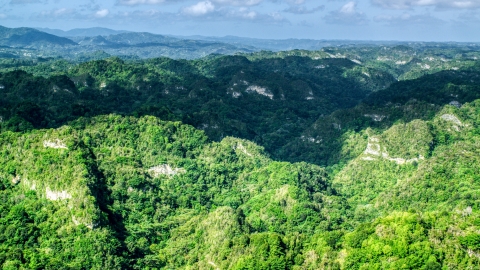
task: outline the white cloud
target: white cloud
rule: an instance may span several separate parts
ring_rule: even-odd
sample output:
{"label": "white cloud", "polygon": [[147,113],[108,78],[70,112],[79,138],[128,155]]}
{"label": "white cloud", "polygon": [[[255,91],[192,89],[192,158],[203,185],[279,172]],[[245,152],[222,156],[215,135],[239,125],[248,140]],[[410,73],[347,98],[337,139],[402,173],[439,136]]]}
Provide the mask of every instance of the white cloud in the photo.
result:
{"label": "white cloud", "polygon": [[348,3],[341,7],[340,11],[338,12],[345,14],[355,14],[356,12],[356,3],[354,2],[348,2]]}
{"label": "white cloud", "polygon": [[434,7],[438,9],[472,9],[480,8],[480,0],[371,0],[372,4],[388,9],[410,9],[416,7]]}
{"label": "white cloud", "polygon": [[220,5],[231,6],[252,6],[260,4],[264,0],[211,0],[215,3]]}
{"label": "white cloud", "polygon": [[200,16],[205,15],[214,11],[215,10],[215,6],[209,1],[202,1],[204,2],[200,2],[194,5],[183,8],[183,13],[188,15],[195,16]]}
{"label": "white cloud", "polygon": [[412,15],[408,13],[403,14],[398,16],[390,15],[381,15],[374,17],[374,21],[378,22],[385,23],[392,26],[419,25],[437,25],[445,23],[443,20],[434,17],[428,14]]}
{"label": "white cloud", "polygon": [[[282,24],[288,22],[280,13],[276,12],[266,13],[262,13],[256,10],[253,10],[249,7],[228,7],[222,6],[218,7],[209,1],[205,1],[183,9],[181,14],[186,15],[188,19],[197,19],[215,21],[230,21],[253,22],[259,22],[267,24]],[[186,18],[177,16],[177,19],[183,20]],[[210,16],[204,16],[206,15],[212,15]]]}
{"label": "white cloud", "polygon": [[232,17],[241,18],[249,20],[253,20],[257,18],[258,17],[258,13],[254,11],[246,10],[242,10],[242,9],[238,12],[234,12],[230,13],[231,18]]}
{"label": "white cloud", "polygon": [[338,10],[330,12],[329,14],[324,17],[325,21],[330,24],[345,24],[349,25],[354,24],[366,24],[368,20],[367,19],[365,14],[357,9],[356,2],[351,1],[347,3]]}
{"label": "white cloud", "polygon": [[299,14],[308,14],[315,13],[315,12],[323,10],[325,7],[324,5],[321,5],[310,9],[304,6],[296,5],[295,6],[291,6],[283,11],[288,13]]}
{"label": "white cloud", "polygon": [[73,13],[74,13],[74,10],[73,9],[62,8],[54,10],[49,13],[56,17],[58,17],[66,15]]}
{"label": "white cloud", "polygon": [[165,2],[165,0],[117,0],[117,5],[131,5],[129,6],[138,5],[151,5],[160,4]]}
{"label": "white cloud", "polygon": [[286,0],[287,3],[295,5],[300,5],[304,3],[306,1],[304,0]]}
{"label": "white cloud", "polygon": [[7,13],[0,13],[0,19],[5,20],[22,20],[23,22],[24,18],[19,16],[18,16]]}
{"label": "white cloud", "polygon": [[59,9],[48,10],[42,11],[31,15],[31,19],[38,21],[46,21],[65,20],[80,19],[84,18],[77,10],[70,8],[57,8]]}
{"label": "white cloud", "polygon": [[288,22],[280,13],[274,12],[267,14],[260,13],[247,8],[243,7],[238,9],[232,10],[228,10],[230,11],[224,13],[223,16],[227,20],[250,21],[260,22],[274,24],[280,24]]}
{"label": "white cloud", "polygon": [[103,18],[107,16],[109,14],[109,10],[107,9],[101,9],[103,10],[99,10],[95,13],[95,17],[99,18]]}
{"label": "white cloud", "polygon": [[11,0],[10,3],[11,4],[30,4],[37,3],[41,3],[44,1],[38,0]]}
{"label": "white cloud", "polygon": [[457,26],[461,25],[463,27],[465,24],[470,25],[478,25],[480,22],[480,15],[478,12],[474,11],[468,11],[459,15],[458,18],[453,21],[453,23],[457,24]]}
{"label": "white cloud", "polygon": [[179,15],[178,17],[176,13],[164,12],[157,10],[151,9],[149,10],[141,10],[125,11],[114,13],[113,12],[109,14],[108,18],[114,23],[122,25],[128,24],[129,25],[133,25],[137,23],[143,23],[152,24],[152,22],[173,22],[179,19]]}

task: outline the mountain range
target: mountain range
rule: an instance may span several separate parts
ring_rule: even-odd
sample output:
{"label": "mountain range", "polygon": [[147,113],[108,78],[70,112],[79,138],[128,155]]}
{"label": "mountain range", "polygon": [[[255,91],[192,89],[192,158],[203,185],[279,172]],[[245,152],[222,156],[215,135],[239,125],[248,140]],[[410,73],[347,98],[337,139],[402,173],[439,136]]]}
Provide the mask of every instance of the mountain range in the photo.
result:
{"label": "mountain range", "polygon": [[42,32],[35,29],[29,28],[7,28],[0,25],[0,45],[4,46],[19,47],[46,48],[50,47],[57,48],[55,47],[73,46],[77,44],[69,39]]}
{"label": "mountain range", "polygon": [[[258,39],[231,36],[219,37],[187,36],[189,37],[160,35],[151,33],[133,32],[103,28],[84,28],[65,31],[57,29],[10,28],[2,27],[0,31],[0,46],[7,46],[0,49],[0,53],[15,58],[50,57],[60,57],[73,61],[81,62],[95,59],[103,53],[104,57],[117,56],[127,59],[144,59],[158,57],[167,57],[177,59],[195,59],[214,54],[231,55],[241,53],[250,53],[265,50],[277,52],[297,49],[304,50],[321,50],[327,48],[345,48],[372,47],[401,45],[416,48],[446,46],[462,48],[479,46],[475,44],[451,43],[432,43],[388,41],[324,40],[290,39],[280,40]],[[19,51],[20,48],[28,51],[28,53]]]}
{"label": "mountain range", "polygon": [[114,30],[106,28],[98,27],[93,27],[91,28],[78,28],[65,31],[63,30],[58,29],[42,28],[36,28],[37,30],[61,37],[74,37],[81,36],[79,37],[96,36],[106,36],[116,34],[126,33],[130,31],[120,30]]}

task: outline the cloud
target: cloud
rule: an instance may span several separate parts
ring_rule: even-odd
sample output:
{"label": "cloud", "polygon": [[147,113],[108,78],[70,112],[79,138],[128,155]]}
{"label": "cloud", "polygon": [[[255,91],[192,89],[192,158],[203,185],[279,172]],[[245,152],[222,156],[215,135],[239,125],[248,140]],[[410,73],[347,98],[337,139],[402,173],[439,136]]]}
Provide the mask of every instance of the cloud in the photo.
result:
{"label": "cloud", "polygon": [[[284,18],[279,12],[263,13],[253,10],[248,7],[228,7],[222,6],[218,7],[209,1],[204,1],[182,9],[181,13],[176,16],[177,20],[193,19],[193,20],[197,19],[213,21],[228,21],[251,22],[259,22],[267,24],[279,24],[288,23],[289,21]],[[177,16],[179,15],[185,15],[183,16]]]}
{"label": "cloud", "polygon": [[242,9],[229,11],[229,12],[225,15],[231,19],[236,19],[251,20],[255,20],[259,18],[259,14],[255,11],[252,11],[245,8],[240,8]]}
{"label": "cloud", "polygon": [[356,2],[351,1],[347,3],[338,10],[330,12],[329,14],[324,17],[325,21],[330,24],[344,24],[348,25],[357,24],[366,24],[368,20],[367,19],[365,14],[357,9]]}
{"label": "cloud", "polygon": [[411,9],[415,7],[434,7],[439,10],[450,9],[473,9],[480,8],[480,0],[371,0],[372,4],[388,9]]}
{"label": "cloud", "polygon": [[13,15],[6,13],[0,13],[0,19],[5,20],[23,20],[25,19],[19,16]]}
{"label": "cloud", "polygon": [[150,10],[139,10],[111,13],[108,19],[113,23],[123,25],[127,24],[146,23],[150,25],[153,22],[164,22],[173,23],[180,17],[176,14],[168,12],[164,12],[152,9]]}
{"label": "cloud", "polygon": [[306,1],[304,0],[286,0],[286,2],[292,5],[300,5],[304,3]]}
{"label": "cloud", "polygon": [[[181,2],[187,0],[116,0],[116,4],[119,5],[131,6],[140,5],[154,5],[161,4],[169,2]],[[209,1],[220,6],[255,6],[266,0],[211,0]],[[305,0],[285,0],[288,2],[298,2],[303,3]],[[37,0],[23,0],[26,1],[39,1]],[[22,0],[15,0],[20,1]],[[277,0],[272,0],[275,1]]]}
{"label": "cloud", "polygon": [[107,9],[101,9],[103,10],[99,10],[93,15],[98,18],[102,18],[106,17],[109,13],[109,10]]}
{"label": "cloud", "polygon": [[374,17],[374,21],[384,23],[391,26],[396,26],[417,25],[436,25],[443,24],[446,22],[428,14],[417,15],[413,15],[406,13],[398,16],[386,15],[381,15]]}
{"label": "cloud", "polygon": [[472,11],[468,11],[459,15],[458,18],[453,21],[453,23],[457,25],[462,27],[466,25],[478,25],[480,22],[480,15],[478,12]]}
{"label": "cloud", "polygon": [[215,3],[219,5],[230,6],[252,6],[260,4],[264,0],[211,0]]}
{"label": "cloud", "polygon": [[326,7],[324,5],[320,5],[320,6],[309,9],[307,7],[303,6],[292,6],[282,11],[284,12],[296,14],[311,14],[322,10]]}
{"label": "cloud", "polygon": [[30,17],[31,20],[40,21],[48,21],[52,22],[55,21],[59,21],[76,20],[81,21],[106,18],[111,12],[107,9],[99,9],[95,11],[84,12],[80,12],[79,10],[71,8],[57,8],[59,9],[47,10],[43,11],[32,14]]}
{"label": "cloud", "polygon": [[[202,20],[225,21],[244,21],[268,23],[283,23],[287,21],[279,12],[265,13],[261,13],[246,6],[237,7],[225,6],[227,0],[220,0],[224,5],[216,5],[220,1],[218,0],[206,0],[190,6],[184,7],[178,15],[184,15],[188,18],[193,19],[200,16]],[[229,1],[230,4],[234,5],[242,3],[247,5],[255,3],[252,1]],[[182,19],[182,16],[181,16],[177,19]]]}
{"label": "cloud", "polygon": [[44,1],[40,0],[11,0],[10,3],[11,4],[15,5],[16,4],[28,4],[41,3]]}
{"label": "cloud", "polygon": [[238,8],[233,8],[235,9],[227,8],[223,8],[219,9],[216,15],[216,20],[231,21],[236,21],[259,22],[267,24],[281,24],[289,22],[281,14],[277,12],[265,13],[260,13],[249,8],[245,7]]}
{"label": "cloud", "polygon": [[77,19],[81,17],[81,16],[75,9],[67,8],[58,8],[60,9],[56,9],[44,11],[32,14],[31,19],[39,21],[54,21],[58,19],[66,20],[73,19]]}
{"label": "cloud", "polygon": [[198,2],[197,4],[183,8],[182,13],[193,16],[202,16],[212,12],[215,11],[215,6],[209,1],[204,1],[202,2]]}
{"label": "cloud", "polygon": [[116,4],[119,5],[125,5],[129,6],[140,5],[152,5],[161,4],[165,2],[165,0],[117,0]]}

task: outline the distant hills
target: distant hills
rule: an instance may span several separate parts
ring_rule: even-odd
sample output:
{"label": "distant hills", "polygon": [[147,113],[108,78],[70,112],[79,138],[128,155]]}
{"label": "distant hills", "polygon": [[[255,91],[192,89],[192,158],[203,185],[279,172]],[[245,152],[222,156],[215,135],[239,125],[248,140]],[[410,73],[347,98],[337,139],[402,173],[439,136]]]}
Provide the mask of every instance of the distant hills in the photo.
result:
{"label": "distant hills", "polygon": [[7,28],[0,25],[0,45],[14,47],[25,47],[42,48],[47,46],[51,47],[64,46],[69,46],[76,45],[76,43],[69,39],[42,32],[38,30],[31,28]]}
{"label": "distant hills", "polygon": [[[128,59],[162,57],[193,59],[203,57],[212,54],[229,54],[254,52],[260,50],[254,47],[243,45],[236,45],[215,41],[184,39],[148,33],[140,33],[114,30],[103,28],[74,29],[69,31],[64,31],[56,29],[41,29],[47,32],[31,28],[11,28],[1,27],[0,32],[0,44],[8,48],[0,49],[0,54],[7,55],[11,58],[20,58],[25,57],[29,58],[42,57],[59,57],[81,62],[96,59],[99,54],[107,57],[112,56],[118,56]],[[8,47],[31,49],[36,49],[27,53],[12,52]]]}
{"label": "distant hills", "polygon": [[91,28],[79,28],[73,29],[66,31],[58,29],[42,28],[35,28],[43,32],[62,37],[74,37],[83,36],[81,37],[90,36],[96,36],[100,35],[102,36],[126,33],[130,31],[120,30],[114,30],[106,28],[98,27],[93,27]]}
{"label": "distant hills", "polygon": [[[108,36],[128,33],[132,36],[136,36],[136,34],[140,34],[144,36],[160,36],[166,39],[204,41],[218,43],[224,43],[240,47],[254,47],[258,50],[263,50],[280,51],[297,49],[312,50],[318,50],[325,47],[344,45],[351,45],[372,44],[372,41],[335,40],[294,39],[263,39],[243,37],[234,36],[230,35],[222,37],[204,36],[199,35],[185,36],[167,35],[163,36],[149,33],[141,33],[122,30],[116,30],[99,27],[94,27],[90,28],[77,28],[66,31],[58,29],[42,28],[35,28],[44,32],[61,37],[67,37],[76,41],[80,38],[97,38],[102,35],[105,39]],[[395,41],[389,42],[380,42],[383,44],[395,43]]]}
{"label": "distant hills", "polygon": [[[360,55],[374,65],[378,65],[376,57],[385,58],[385,52],[379,51],[380,46],[406,46],[410,48],[406,55],[396,57],[400,59],[388,64],[405,61],[411,54],[429,47],[433,49],[446,46],[454,48],[459,47],[476,50],[477,44],[437,43],[386,41],[327,40],[299,39],[286,39],[282,40],[249,38],[232,36],[219,37],[162,35],[143,32],[133,32],[97,27],[92,28],[74,29],[67,31],[57,29],[39,28],[9,28],[0,26],[0,54],[3,58],[23,58],[30,59],[50,57],[66,59],[70,61],[81,62],[116,56],[126,59],[145,59],[159,57],[167,57],[177,59],[195,59],[218,54],[226,55],[245,54],[263,51],[277,52],[295,50],[306,50],[315,51],[329,49],[332,55],[338,54],[355,61]],[[369,47],[376,48],[370,55],[356,50],[361,47],[365,48]],[[411,69],[407,64],[404,68],[397,68],[397,74],[401,74],[406,69]],[[408,63],[415,66],[425,59],[419,59]],[[434,66],[429,65],[436,70],[445,64],[439,63]],[[28,49],[28,52],[17,51],[19,48]],[[457,50],[462,57],[462,52]]]}
{"label": "distant hills", "polygon": [[242,37],[233,36],[215,37],[209,37],[194,35],[196,36],[189,36],[185,37],[177,36],[179,38],[186,38],[195,40],[199,40],[221,42],[235,45],[252,46],[262,50],[279,51],[284,51],[297,49],[304,50],[319,50],[325,47],[351,45],[382,44],[389,45],[399,43],[396,41],[369,41],[347,40],[325,40],[303,39],[262,39]]}

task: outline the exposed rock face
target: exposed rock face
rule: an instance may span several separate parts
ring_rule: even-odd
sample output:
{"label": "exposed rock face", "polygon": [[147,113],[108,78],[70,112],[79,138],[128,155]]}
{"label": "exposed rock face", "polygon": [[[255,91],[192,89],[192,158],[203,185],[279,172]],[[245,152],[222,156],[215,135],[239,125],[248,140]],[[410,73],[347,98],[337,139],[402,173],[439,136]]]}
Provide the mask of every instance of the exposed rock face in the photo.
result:
{"label": "exposed rock face", "polygon": [[426,64],[422,64],[418,63],[422,69],[424,69],[428,70],[432,67],[430,65]]}
{"label": "exposed rock face", "polygon": [[363,116],[371,118],[372,120],[376,122],[380,122],[384,119],[385,119],[386,116],[385,115],[373,114],[366,114]]}
{"label": "exposed rock face", "polygon": [[235,149],[239,149],[240,150],[245,154],[246,154],[246,155],[251,157],[252,155],[253,154],[249,153],[242,143],[238,143],[235,148]]}
{"label": "exposed rock face", "polygon": [[266,88],[254,85],[250,85],[246,90],[248,92],[255,92],[261,95],[263,95],[268,97],[273,100],[273,94],[268,90]]}
{"label": "exposed rock face", "polygon": [[80,218],[78,219],[74,216],[72,216],[72,222],[77,226],[81,224],[85,225],[86,227],[90,229],[94,229],[97,225],[98,227],[98,223],[88,222],[85,221]]}
{"label": "exposed rock face", "polygon": [[451,122],[455,124],[456,125],[462,126],[463,125],[461,121],[456,116],[452,114],[445,114],[439,117],[448,122]]}
{"label": "exposed rock face", "polygon": [[370,155],[379,156],[381,155],[380,150],[381,152],[381,147],[379,143],[379,139],[375,137],[371,137],[368,141],[366,150],[364,152],[365,154]]}
{"label": "exposed rock face", "polygon": [[65,190],[61,191],[52,191],[48,186],[46,189],[46,198],[53,201],[60,200],[71,199],[72,197],[72,195],[66,191]]}
{"label": "exposed rock face", "polygon": [[65,143],[62,141],[58,139],[56,139],[52,141],[50,140],[46,140],[43,142],[43,146],[47,148],[64,149],[68,149]]}
{"label": "exposed rock face", "polygon": [[163,164],[151,168],[147,171],[154,177],[157,177],[161,175],[173,176],[179,173],[185,173],[185,170],[182,168],[173,168],[169,165],[167,164]]}
{"label": "exposed rock face", "polygon": [[455,131],[460,131],[460,127],[464,126],[463,125],[463,124],[455,115],[451,114],[443,114],[440,118],[448,122],[451,122],[453,125],[453,129],[457,130]]}
{"label": "exposed rock face", "polygon": [[21,180],[20,176],[18,175],[16,176],[12,179],[12,183],[15,185],[19,183]]}
{"label": "exposed rock face", "polygon": [[424,159],[424,156],[421,155],[417,158],[407,159],[395,157],[390,157],[387,151],[381,147],[379,138],[375,137],[370,137],[368,141],[366,151],[365,149],[364,154],[365,156],[361,158],[362,160],[371,161],[375,161],[377,157],[392,161],[400,165],[404,165],[402,164],[417,162]]}

